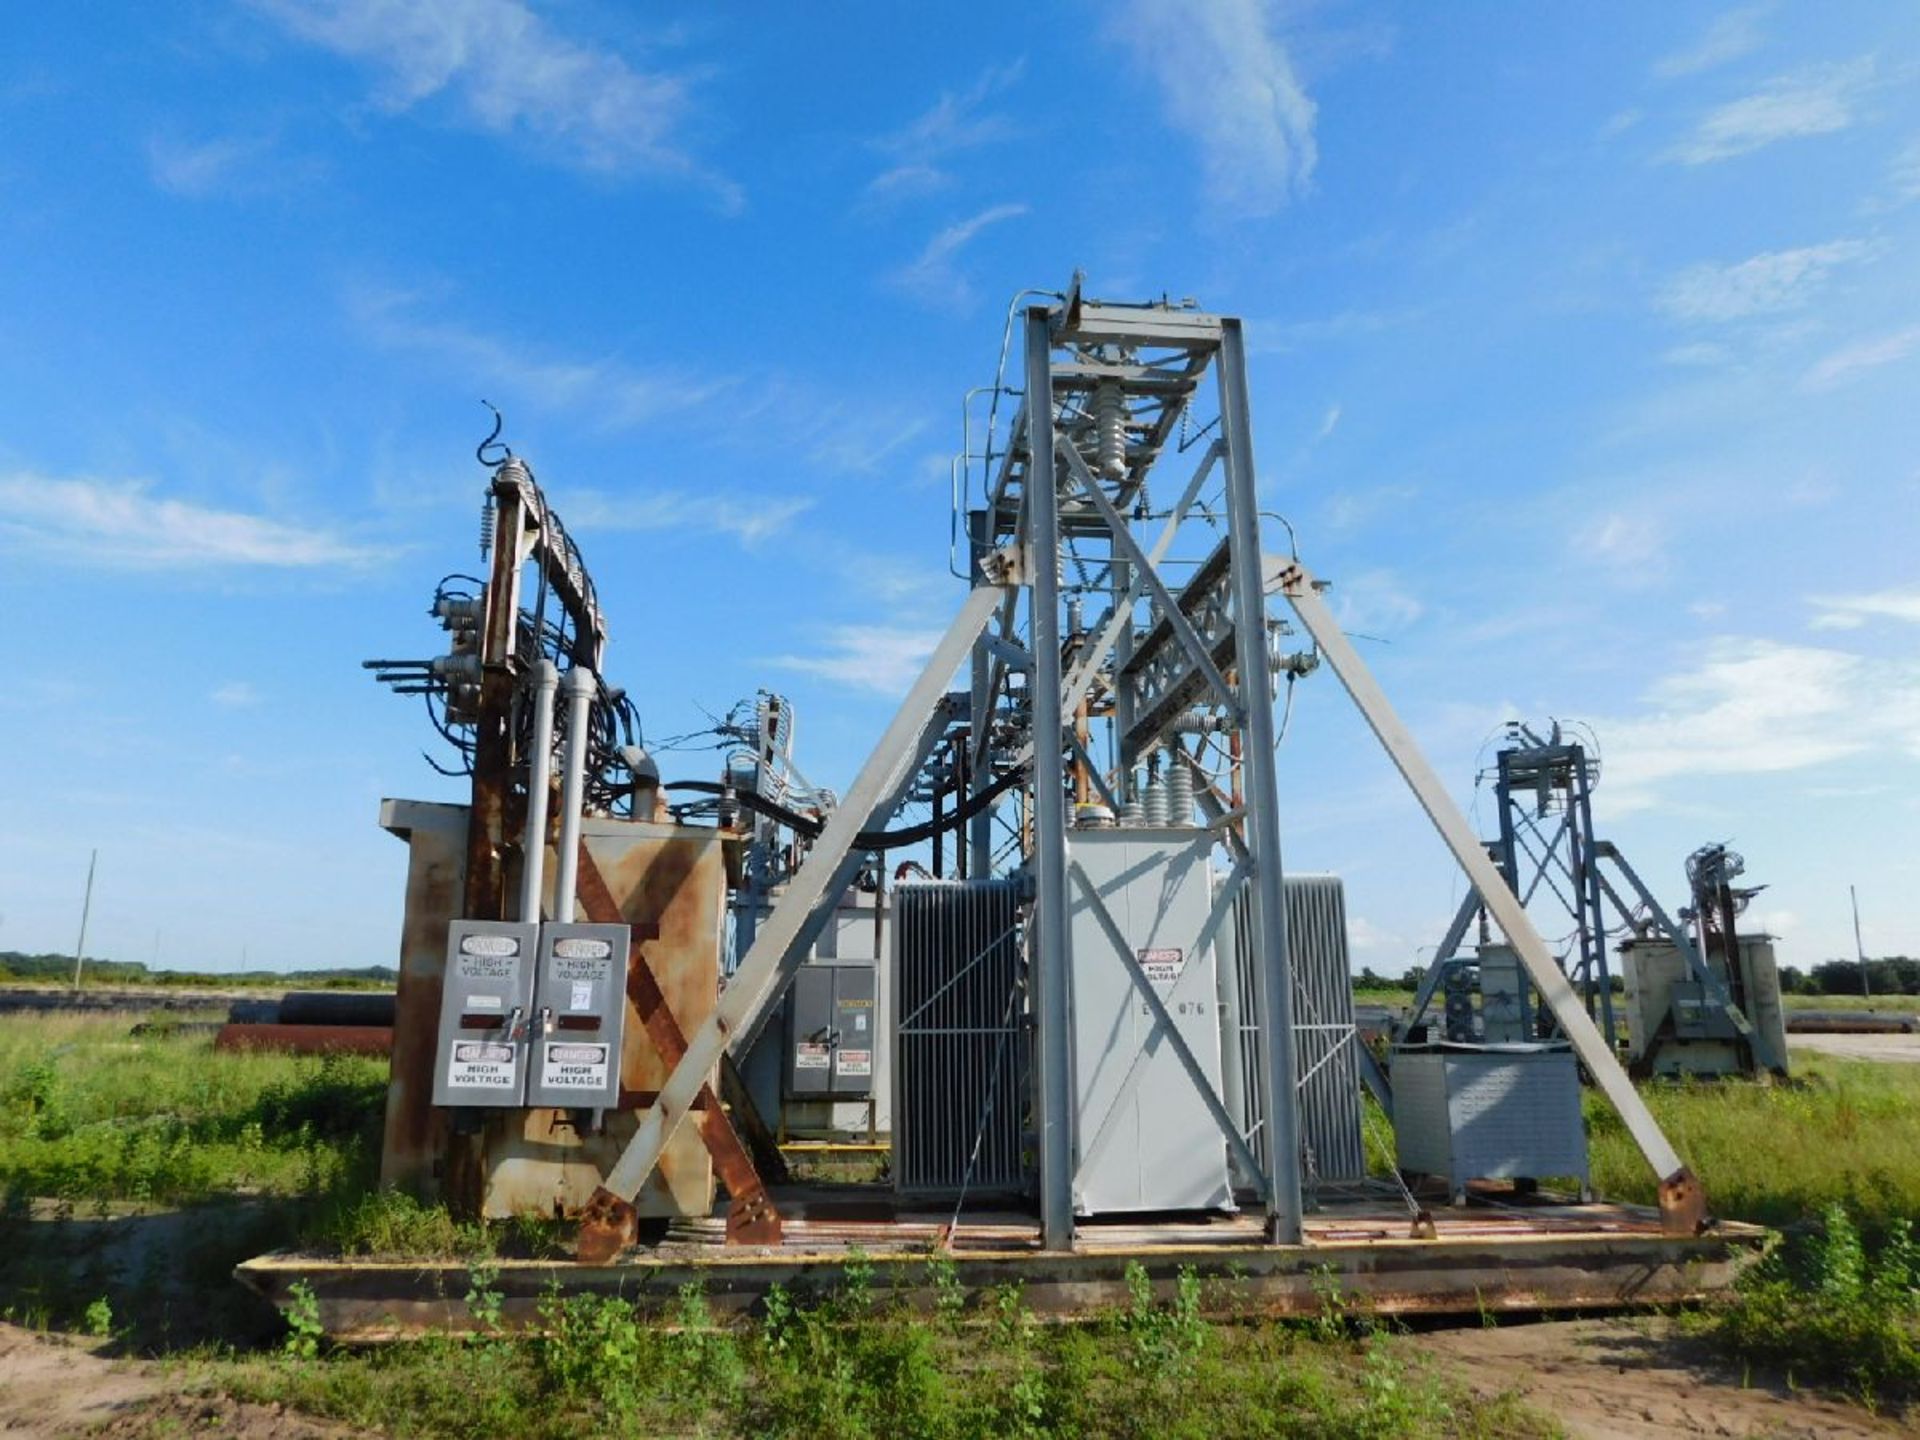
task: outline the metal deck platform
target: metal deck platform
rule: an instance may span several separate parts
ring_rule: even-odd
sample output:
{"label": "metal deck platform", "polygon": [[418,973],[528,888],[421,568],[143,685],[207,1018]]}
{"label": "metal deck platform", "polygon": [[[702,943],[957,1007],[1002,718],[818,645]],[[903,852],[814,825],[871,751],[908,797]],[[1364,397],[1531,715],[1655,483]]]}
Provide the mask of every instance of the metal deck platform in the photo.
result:
{"label": "metal deck platform", "polygon": [[[1357,1187],[1327,1195],[1308,1218],[1306,1245],[1267,1245],[1257,1214],[1082,1224],[1072,1253],[1043,1251],[1036,1218],[1016,1211],[968,1211],[954,1228],[952,1212],[898,1207],[884,1187],[833,1186],[782,1190],[775,1195],[786,1221],[786,1242],[774,1247],[726,1246],[723,1219],[679,1223],[659,1246],[631,1249],[615,1263],[597,1266],[561,1260],[501,1260],[497,1282],[506,1325],[536,1325],[539,1303],[552,1288],[625,1295],[643,1309],[664,1311],[687,1282],[700,1282],[717,1314],[749,1314],[776,1283],[804,1302],[831,1294],[856,1253],[872,1265],[875,1295],[931,1310],[933,1290],[928,1256],[944,1251],[969,1292],[1016,1281],[1036,1313],[1068,1318],[1126,1301],[1126,1267],[1136,1260],[1168,1295],[1183,1267],[1205,1278],[1203,1306],[1211,1312],[1284,1316],[1320,1314],[1332,1292],[1354,1308],[1382,1315],[1554,1312],[1684,1303],[1723,1293],[1760,1249],[1767,1232],[1744,1224],[1721,1224],[1694,1238],[1665,1235],[1655,1209],[1479,1189],[1465,1206],[1433,1209],[1434,1236],[1415,1239],[1405,1202],[1389,1187]],[[270,1302],[284,1306],[295,1281],[312,1287],[327,1335],[344,1342],[367,1343],[472,1327],[464,1300],[471,1281],[465,1262],[344,1258],[281,1251],[242,1263],[235,1275]]]}

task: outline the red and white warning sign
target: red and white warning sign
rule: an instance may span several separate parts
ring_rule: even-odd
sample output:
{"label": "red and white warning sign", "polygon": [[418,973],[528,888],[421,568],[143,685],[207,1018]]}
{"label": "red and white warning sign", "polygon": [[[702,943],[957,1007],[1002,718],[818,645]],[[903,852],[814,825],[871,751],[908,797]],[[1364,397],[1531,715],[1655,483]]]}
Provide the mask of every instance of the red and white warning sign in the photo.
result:
{"label": "red and white warning sign", "polygon": [[870,1076],[872,1072],[872,1051],[865,1049],[842,1049],[837,1052],[836,1068],[838,1074],[845,1077]]}
{"label": "red and white warning sign", "polygon": [[1186,952],[1180,948],[1144,948],[1136,951],[1136,956],[1148,980],[1155,985],[1170,985],[1176,982],[1183,971],[1186,963]]}
{"label": "red and white warning sign", "polygon": [[607,1086],[610,1046],[601,1043],[549,1042],[544,1046],[541,1082],[546,1089],[602,1090]]}
{"label": "red and white warning sign", "polygon": [[796,1069],[828,1069],[830,1065],[830,1052],[827,1044],[802,1042],[795,1046],[794,1065]]}

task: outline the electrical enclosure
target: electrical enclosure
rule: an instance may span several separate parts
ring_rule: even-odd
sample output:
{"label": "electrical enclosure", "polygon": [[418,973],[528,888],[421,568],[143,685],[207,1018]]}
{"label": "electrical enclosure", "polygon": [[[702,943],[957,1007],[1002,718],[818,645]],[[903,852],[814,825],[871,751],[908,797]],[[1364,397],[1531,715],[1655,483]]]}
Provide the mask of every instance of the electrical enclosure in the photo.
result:
{"label": "electrical enclosure", "polygon": [[1191,1075],[1139,985],[1150,985],[1201,1070],[1200,1080],[1217,1094],[1221,1083],[1219,1020],[1214,949],[1198,943],[1213,903],[1209,859],[1215,842],[1211,833],[1186,829],[1075,830],[1070,853],[1127,946],[1132,966],[1118,953],[1100,916],[1079,886],[1070,887],[1069,926],[1072,934],[1071,1019],[1076,1101],[1074,1203],[1081,1215],[1233,1207],[1225,1140]]}
{"label": "electrical enclosure", "polygon": [[1392,1059],[1393,1115],[1398,1165],[1403,1172],[1441,1178],[1457,1196],[1471,1179],[1574,1177],[1587,1186],[1588,1162],[1576,1058],[1566,1045],[1466,1045],[1447,1043],[1395,1049]]}
{"label": "electrical enclosure", "polygon": [[526,1092],[526,1038],[532,1006],[538,928],[536,924],[460,919],[449,925],[436,1056],[433,1104],[445,1107],[519,1107]]}
{"label": "electrical enclosure", "polygon": [[[1711,1002],[1677,947],[1662,937],[1630,940],[1620,950],[1626,1002],[1629,1064],[1654,1075],[1717,1075],[1755,1073],[1761,1066],[1726,1014]],[[1741,970],[1739,989],[1748,1021],[1770,1042],[1773,1055],[1789,1055],[1776,962],[1770,938],[1760,935],[1743,935],[1738,943]],[[1729,982],[1724,961],[1716,952],[1704,960],[1724,986]]]}
{"label": "electrical enclosure", "polygon": [[794,978],[788,1012],[791,1031],[786,1089],[789,1096],[844,1099],[865,1098],[872,1092],[876,1046],[875,967],[871,964],[812,964],[801,965]]}
{"label": "electrical enclosure", "polygon": [[538,1031],[527,1089],[527,1105],[580,1109],[612,1109],[619,1104],[622,1043],[627,1006],[626,979],[631,930],[626,924],[551,923],[544,925],[540,935],[538,981],[535,1000]]}

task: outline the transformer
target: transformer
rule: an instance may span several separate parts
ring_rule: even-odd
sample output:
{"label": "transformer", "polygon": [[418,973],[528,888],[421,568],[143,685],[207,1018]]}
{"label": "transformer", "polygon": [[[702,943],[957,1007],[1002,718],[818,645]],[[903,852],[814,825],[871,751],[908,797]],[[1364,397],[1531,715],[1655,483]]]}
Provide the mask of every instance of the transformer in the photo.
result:
{"label": "transformer", "polygon": [[1232,1208],[1227,1148],[1198,1087],[1221,1088],[1220,1025],[1214,954],[1202,933],[1214,900],[1207,862],[1214,837],[1188,829],[1077,830],[1072,841],[1073,860],[1086,882],[1068,913],[1073,938],[1070,994],[1076,1145],[1073,1193],[1076,1214],[1090,1216],[1142,1211]]}
{"label": "transformer", "polygon": [[[1662,937],[1630,939],[1619,948],[1625,988],[1629,1067],[1641,1073],[1660,1075],[1735,1075],[1758,1069],[1753,1049],[1727,1012],[1690,972],[1684,952]],[[1760,935],[1738,936],[1739,974],[1730,978],[1718,947],[1703,961],[1717,980],[1742,996],[1744,1014],[1771,1055],[1787,1055],[1785,1015],[1771,938]]]}
{"label": "transformer", "polygon": [[1393,1056],[1393,1116],[1398,1166],[1404,1174],[1433,1177],[1445,1183],[1456,1202],[1464,1198],[1469,1180],[1575,1178],[1585,1193],[1589,1177],[1578,1068],[1572,1049],[1565,1045],[1464,1045],[1444,1043],[1397,1048]]}

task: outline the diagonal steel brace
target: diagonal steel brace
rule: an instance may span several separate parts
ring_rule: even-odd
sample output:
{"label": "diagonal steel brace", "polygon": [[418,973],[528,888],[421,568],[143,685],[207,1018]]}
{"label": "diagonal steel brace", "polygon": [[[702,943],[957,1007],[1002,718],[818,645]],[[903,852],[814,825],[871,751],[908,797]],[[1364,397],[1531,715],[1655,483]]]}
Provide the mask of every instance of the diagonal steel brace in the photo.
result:
{"label": "diagonal steel brace", "polygon": [[[1175,1022],[1083,868],[1074,862],[1067,867],[1091,913],[1153,1015],[1157,1034],[1164,1035],[1204,1102],[1213,1121],[1247,1175],[1263,1177],[1261,1188],[1262,1199],[1266,1194],[1265,1172],[1260,1166]],[[1214,927],[1229,911],[1217,905],[1207,924]],[[1196,953],[1204,949],[1204,942],[1195,945]]]}
{"label": "diagonal steel brace", "polygon": [[1595,1082],[1617,1112],[1658,1179],[1662,1220],[1669,1233],[1692,1234],[1706,1224],[1706,1197],[1700,1183],[1672,1147],[1564,974],[1560,972],[1514,891],[1486,853],[1472,829],[1321,598],[1310,572],[1296,560],[1283,569],[1279,587],[1500,927],[1528,971],[1529,977]]}
{"label": "diagonal steel brace", "polygon": [[[952,677],[1004,596],[999,582],[973,589],[839,806],[753,942],[714,1011],[689,1038],[686,1049],[626,1149],[590,1203],[582,1225],[578,1253],[583,1262],[604,1259],[617,1249],[627,1209],[655,1168],[664,1145],[685,1122],[700,1091],[735,1033],[750,1027],[789,980],[805,949],[793,943],[821,906],[830,906],[844,887],[848,861],[859,862],[853,844],[881,801],[904,784],[917,762],[914,752]],[[995,566],[1003,583],[1017,583],[1010,563]]]}

